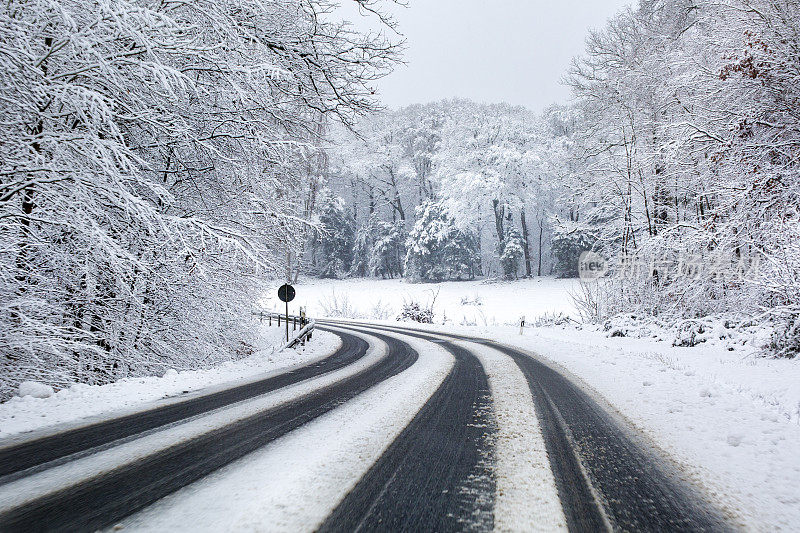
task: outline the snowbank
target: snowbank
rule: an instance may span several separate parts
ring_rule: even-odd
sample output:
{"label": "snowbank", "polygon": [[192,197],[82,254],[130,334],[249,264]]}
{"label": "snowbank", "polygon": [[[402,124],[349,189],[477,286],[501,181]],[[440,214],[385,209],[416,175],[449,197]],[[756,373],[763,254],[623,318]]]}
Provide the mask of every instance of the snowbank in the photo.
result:
{"label": "snowbank", "polygon": [[55,392],[51,386],[31,381],[23,381],[18,388],[18,397],[24,397],[29,396],[35,398],[48,398],[54,394]]}

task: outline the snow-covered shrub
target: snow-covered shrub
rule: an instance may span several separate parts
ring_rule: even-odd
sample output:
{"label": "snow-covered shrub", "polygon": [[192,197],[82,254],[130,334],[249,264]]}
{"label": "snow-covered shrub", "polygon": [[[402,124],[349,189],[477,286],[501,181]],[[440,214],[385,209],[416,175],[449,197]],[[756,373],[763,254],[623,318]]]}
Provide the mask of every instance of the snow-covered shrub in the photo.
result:
{"label": "snow-covered shrub", "polygon": [[769,347],[772,353],[780,357],[796,357],[800,352],[800,315],[792,315],[776,320],[777,324],[770,340]]}
{"label": "snow-covered shrub", "polygon": [[398,316],[398,320],[403,321],[412,321],[420,323],[432,324],[434,315],[432,308],[424,308],[416,301],[412,300],[404,303],[401,308],[400,314]]}
{"label": "snow-covered shrub", "polygon": [[773,329],[744,315],[734,314],[711,315],[694,319],[681,319],[661,317],[653,317],[645,313],[640,314],[626,313],[608,317],[602,325],[607,337],[649,338],[669,342],[674,346],[683,347],[692,347],[706,343],[725,346],[729,349],[746,346],[755,352],[759,352],[769,347],[770,339],[774,339]]}
{"label": "snow-covered shrub", "polygon": [[701,321],[693,320],[685,320],[676,325],[676,336],[672,343],[673,346],[692,347],[705,341],[705,339],[702,335],[706,332],[704,325]]}
{"label": "snow-covered shrub", "polygon": [[619,314],[606,319],[603,324],[603,329],[608,337],[631,337],[636,338],[659,337],[663,329],[663,325],[651,317],[644,315],[629,314]]}
{"label": "snow-covered shrub", "polygon": [[601,306],[606,299],[606,287],[609,280],[599,279],[593,281],[579,282],[576,288],[569,289],[568,293],[573,305],[577,310],[582,320],[589,322],[596,322],[602,319],[603,315]]}
{"label": "snow-covered shrub", "polygon": [[472,298],[466,296],[462,296],[459,303],[463,306],[480,306],[483,304],[482,299],[479,294],[475,294]]}
{"label": "snow-covered shrub", "polygon": [[392,307],[388,304],[384,304],[381,300],[379,300],[371,306],[368,312],[366,317],[371,319],[380,320],[387,320],[396,315]]}
{"label": "snow-covered shrub", "polygon": [[528,323],[529,325],[535,327],[547,327],[567,325],[574,321],[567,315],[562,312],[554,313],[556,312],[547,312],[536,317]]}
{"label": "snow-covered shrub", "polygon": [[349,298],[346,294],[338,296],[334,290],[330,294],[325,296],[318,302],[324,316],[331,318],[360,318],[360,314],[352,305]]}

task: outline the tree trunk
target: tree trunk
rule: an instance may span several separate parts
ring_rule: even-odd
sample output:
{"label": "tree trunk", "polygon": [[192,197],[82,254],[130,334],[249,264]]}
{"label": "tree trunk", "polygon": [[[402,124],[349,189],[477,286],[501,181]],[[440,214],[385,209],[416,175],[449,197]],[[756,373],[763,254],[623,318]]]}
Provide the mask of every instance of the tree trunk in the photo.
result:
{"label": "tree trunk", "polygon": [[531,260],[529,246],[529,234],[527,225],[525,211],[523,207],[520,212],[520,217],[523,235],[524,245],[524,254],[526,277],[530,278],[532,274],[531,269]]}
{"label": "tree trunk", "polygon": [[538,265],[537,276],[542,277],[542,252],[543,230],[543,225],[544,219],[539,219],[539,226],[538,249]]}
{"label": "tree trunk", "polygon": [[500,204],[499,200],[495,199],[492,202],[496,228],[497,233],[498,243],[501,244],[504,240],[505,235],[504,230],[504,216],[505,206]]}

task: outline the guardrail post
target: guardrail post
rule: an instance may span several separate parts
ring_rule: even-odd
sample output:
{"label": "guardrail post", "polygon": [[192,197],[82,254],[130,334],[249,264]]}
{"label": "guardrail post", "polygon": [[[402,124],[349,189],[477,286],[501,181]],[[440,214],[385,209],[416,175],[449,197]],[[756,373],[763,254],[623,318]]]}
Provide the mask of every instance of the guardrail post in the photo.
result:
{"label": "guardrail post", "polygon": [[269,316],[269,325],[271,328],[272,324],[272,316],[271,314],[267,315]]}
{"label": "guardrail post", "polygon": [[294,332],[297,328],[297,318],[295,317],[293,317],[293,330]]}
{"label": "guardrail post", "polygon": [[281,315],[278,315],[277,320],[278,318],[278,327],[280,327],[281,323]]}

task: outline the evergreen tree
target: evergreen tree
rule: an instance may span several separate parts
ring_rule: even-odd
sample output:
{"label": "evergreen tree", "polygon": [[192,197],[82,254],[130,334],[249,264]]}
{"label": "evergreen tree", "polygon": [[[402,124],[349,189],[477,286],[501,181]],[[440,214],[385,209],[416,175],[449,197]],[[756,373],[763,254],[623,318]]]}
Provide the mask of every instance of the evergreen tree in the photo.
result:
{"label": "evergreen tree", "polygon": [[552,250],[555,261],[554,272],[558,278],[571,278],[578,277],[578,265],[580,254],[585,251],[593,250],[597,242],[597,229],[584,223],[562,221],[556,225],[552,242]]}
{"label": "evergreen tree", "polygon": [[524,255],[525,241],[519,231],[515,228],[511,227],[506,232],[505,238],[501,244],[502,253],[500,255],[500,262],[506,279],[515,279],[520,265],[520,261]]}
{"label": "evergreen tree", "polygon": [[336,278],[341,277],[350,270],[353,257],[353,250],[355,237],[354,232],[354,222],[345,209],[343,199],[329,194],[324,194],[322,198],[322,204],[320,216],[320,222],[323,227],[323,232],[317,239],[315,252],[318,259],[318,275],[323,278]]}
{"label": "evergreen tree", "polygon": [[459,279],[467,277],[472,278],[480,271],[480,259],[478,251],[478,239],[473,233],[457,229],[453,220],[439,203],[427,201],[417,208],[417,221],[409,235],[407,243],[406,266],[406,276],[415,281],[437,281]]}
{"label": "evergreen tree", "polygon": [[374,226],[375,241],[372,247],[369,262],[370,275],[393,278],[403,275],[403,258],[405,254],[405,243],[407,236],[403,221],[387,222],[376,220]]}
{"label": "evergreen tree", "polygon": [[407,235],[403,221],[387,222],[380,219],[377,215],[373,215],[363,227],[359,228],[356,234],[353,249],[353,257],[350,274],[354,276],[379,276],[383,278],[393,278],[403,275],[403,263],[402,259],[405,255],[405,243]]}

